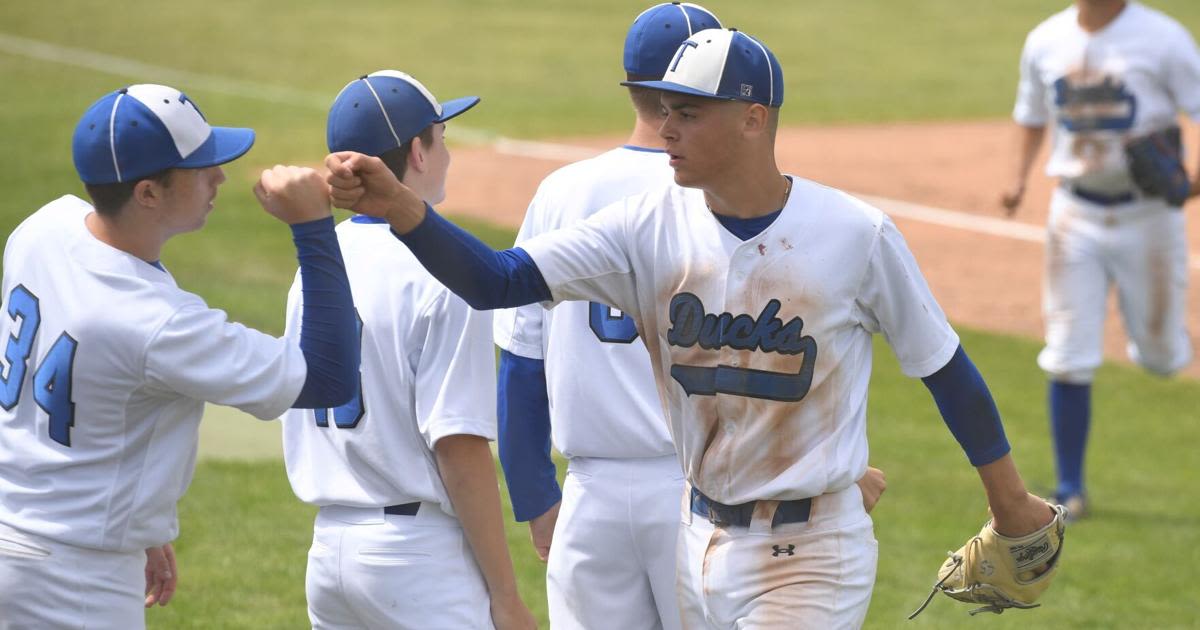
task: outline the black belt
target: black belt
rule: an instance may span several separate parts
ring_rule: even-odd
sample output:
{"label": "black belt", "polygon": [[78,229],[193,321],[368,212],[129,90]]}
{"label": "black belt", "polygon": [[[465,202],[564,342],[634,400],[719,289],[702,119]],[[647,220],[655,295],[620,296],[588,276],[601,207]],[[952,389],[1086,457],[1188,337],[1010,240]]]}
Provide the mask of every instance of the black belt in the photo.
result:
{"label": "black belt", "polygon": [[1106,193],[1084,189],[1076,185],[1072,185],[1067,188],[1072,194],[1080,198],[1095,204],[1105,206],[1117,205],[1131,202],[1135,200],[1137,196],[1131,191],[1127,191],[1119,193]]}
{"label": "black belt", "polygon": [[395,515],[414,516],[417,514],[421,504],[420,502],[414,502],[410,503],[387,506],[383,508],[384,513],[388,515]]}
{"label": "black belt", "polygon": [[[691,488],[691,512],[706,518],[715,525],[749,527],[754,514],[756,501],[735,505],[723,504],[710,499],[696,489]],[[811,497],[806,499],[779,501],[772,522],[773,527],[783,524],[807,522],[810,518],[812,502]]]}

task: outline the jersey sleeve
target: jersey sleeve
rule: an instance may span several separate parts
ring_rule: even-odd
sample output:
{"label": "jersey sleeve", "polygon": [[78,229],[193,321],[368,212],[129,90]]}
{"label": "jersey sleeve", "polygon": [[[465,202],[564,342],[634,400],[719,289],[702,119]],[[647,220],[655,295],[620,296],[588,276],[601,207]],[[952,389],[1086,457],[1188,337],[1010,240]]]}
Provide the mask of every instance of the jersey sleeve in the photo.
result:
{"label": "jersey sleeve", "polygon": [[422,316],[426,323],[426,331],[416,368],[415,383],[415,410],[419,430],[431,451],[438,440],[449,435],[468,434],[495,440],[497,435],[496,412],[496,378],[495,353],[490,333],[492,324],[490,313],[472,310],[461,298],[444,289],[428,306]]}
{"label": "jersey sleeve", "polygon": [[1019,77],[1016,101],[1013,112],[1013,118],[1018,124],[1028,127],[1043,127],[1047,125],[1050,115],[1046,99],[1045,86],[1042,81],[1036,62],[1036,53],[1035,34],[1031,33],[1027,38],[1020,58]]}
{"label": "jersey sleeve", "polygon": [[149,341],[146,351],[145,369],[148,382],[194,399],[235,407],[261,419],[272,419],[283,413],[297,399],[308,370],[299,345],[290,340],[277,338],[229,321],[223,311],[209,308],[197,300],[178,309]]}
{"label": "jersey sleeve", "polygon": [[1166,77],[1167,88],[1174,100],[1176,105],[1195,121],[1200,122],[1200,51],[1195,40],[1183,26],[1176,22],[1171,45],[1167,46]]}
{"label": "jersey sleeve", "polygon": [[[530,359],[543,359],[542,333],[544,309],[538,304],[531,304],[520,307],[496,310],[493,315],[493,333],[495,344],[504,350],[518,356]],[[546,193],[544,183],[528,207],[521,227],[516,238],[516,245],[520,245],[535,235],[545,231],[543,222]]]}
{"label": "jersey sleeve", "polygon": [[585,220],[568,227],[538,235],[519,246],[532,258],[552,294],[552,301],[549,305],[572,300],[595,301],[614,306],[626,312],[636,312],[636,293],[629,250],[629,235],[626,223],[629,210],[636,207],[638,196],[611,204]]}
{"label": "jersey sleeve", "polygon": [[862,325],[872,333],[882,332],[897,358],[904,373],[911,377],[927,377],[949,363],[960,341],[933,296],[915,260],[901,234],[889,218],[884,217],[874,244],[865,275],[860,286],[856,303]]}

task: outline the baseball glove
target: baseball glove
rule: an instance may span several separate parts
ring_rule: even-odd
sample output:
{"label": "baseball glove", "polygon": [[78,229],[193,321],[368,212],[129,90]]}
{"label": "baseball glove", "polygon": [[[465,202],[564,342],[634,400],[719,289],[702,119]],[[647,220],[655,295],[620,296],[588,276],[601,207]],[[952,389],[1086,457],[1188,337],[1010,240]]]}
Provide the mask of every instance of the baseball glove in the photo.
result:
{"label": "baseball glove", "polygon": [[1125,149],[1132,179],[1141,191],[1149,196],[1165,198],[1169,205],[1180,207],[1188,197],[1190,188],[1187,174],[1182,161],[1182,149],[1181,136],[1179,127],[1172,127],[1128,141]]}
{"label": "baseball glove", "polygon": [[1048,587],[1057,570],[1064,535],[1066,510],[1063,506],[1051,505],[1055,513],[1053,520],[1044,527],[1030,534],[1017,538],[1012,538],[998,534],[989,522],[957,552],[952,552],[937,572],[939,579],[922,606],[909,616],[911,620],[926,608],[938,590],[957,600],[984,606],[970,611],[971,615],[986,612],[1002,613],[1007,608],[1034,608],[1040,605],[1034,603]]}

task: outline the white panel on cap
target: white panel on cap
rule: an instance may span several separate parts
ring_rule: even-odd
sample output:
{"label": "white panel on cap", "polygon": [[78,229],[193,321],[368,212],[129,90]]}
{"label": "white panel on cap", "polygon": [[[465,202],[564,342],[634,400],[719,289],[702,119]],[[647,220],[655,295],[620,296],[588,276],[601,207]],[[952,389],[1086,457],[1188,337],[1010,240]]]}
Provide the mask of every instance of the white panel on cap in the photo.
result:
{"label": "white panel on cap", "polygon": [[394,70],[381,70],[368,75],[368,77],[382,76],[396,78],[405,81],[417,89],[428,101],[439,118],[442,114],[442,108],[440,103],[426,87],[412,76],[406,73]]}
{"label": "white panel on cap", "polygon": [[673,59],[674,71],[669,68],[662,80],[673,82],[715,95],[718,90],[725,67],[733,32],[717,29],[708,29],[695,34],[687,41],[694,42],[698,45],[684,52],[677,65]]}
{"label": "white panel on cap", "polygon": [[169,132],[180,155],[186,159],[211,136],[211,128],[191,101],[185,98],[181,99],[181,91],[166,86],[151,84],[140,84],[128,87],[127,95],[139,101],[154,113],[163,123]]}

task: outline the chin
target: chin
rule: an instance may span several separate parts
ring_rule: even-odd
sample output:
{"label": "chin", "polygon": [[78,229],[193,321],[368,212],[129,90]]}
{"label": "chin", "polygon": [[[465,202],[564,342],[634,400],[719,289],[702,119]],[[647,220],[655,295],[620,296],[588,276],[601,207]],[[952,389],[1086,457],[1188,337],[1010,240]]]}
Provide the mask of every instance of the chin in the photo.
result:
{"label": "chin", "polygon": [[675,169],[674,180],[677,185],[684,187],[690,187],[694,188],[699,186],[699,180],[693,175],[683,170]]}

